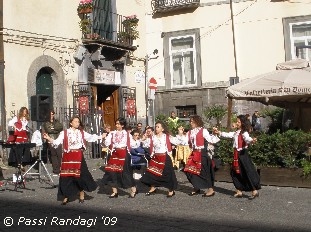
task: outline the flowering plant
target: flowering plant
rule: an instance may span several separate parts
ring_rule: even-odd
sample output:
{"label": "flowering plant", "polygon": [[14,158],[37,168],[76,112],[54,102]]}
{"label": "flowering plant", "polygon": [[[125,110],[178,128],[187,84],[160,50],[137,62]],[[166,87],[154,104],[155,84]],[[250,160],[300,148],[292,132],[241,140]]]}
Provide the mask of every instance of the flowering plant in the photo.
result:
{"label": "flowering plant", "polygon": [[139,20],[136,15],[132,15],[130,16],[126,16],[122,23],[124,26],[135,26],[135,28],[138,24]]}
{"label": "flowering plant", "polygon": [[92,0],[80,0],[80,2],[77,9],[79,11],[86,9],[92,9],[93,7]]}
{"label": "flowering plant", "polygon": [[139,38],[139,33],[137,29],[138,24],[139,20],[136,15],[130,15],[132,16],[128,16],[122,21],[123,29],[119,34],[119,37],[124,40],[134,40],[138,38]]}

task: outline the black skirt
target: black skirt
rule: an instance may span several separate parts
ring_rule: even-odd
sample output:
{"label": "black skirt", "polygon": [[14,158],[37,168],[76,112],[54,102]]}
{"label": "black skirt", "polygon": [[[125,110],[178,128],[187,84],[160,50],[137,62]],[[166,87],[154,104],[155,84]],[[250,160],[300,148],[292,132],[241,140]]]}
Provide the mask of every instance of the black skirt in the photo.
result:
{"label": "black skirt", "polygon": [[83,190],[89,192],[96,190],[97,186],[97,185],[88,169],[84,156],[82,159],[80,176],[79,178],[73,177],[60,177],[59,180],[59,185],[57,199],[59,200],[63,200],[66,196],[69,200],[73,200],[76,199],[78,193]]}
{"label": "black skirt", "polygon": [[177,184],[178,186],[177,180],[173,166],[171,158],[167,155],[166,154],[165,165],[163,171],[162,176],[157,176],[147,171],[146,170],[141,179],[141,182],[150,187],[151,186],[160,187],[164,187],[172,191],[177,189]]}
{"label": "black skirt", "polygon": [[32,161],[32,156],[30,151],[30,147],[26,146],[28,145],[19,144],[14,146],[10,149],[8,160],[8,165],[10,166],[17,167],[18,163],[19,164],[27,165],[32,164],[33,160]]}
{"label": "black skirt", "polygon": [[237,174],[235,171],[231,170],[231,175],[235,188],[242,191],[252,191],[257,190],[261,188],[260,181],[260,177],[253,163],[252,162],[247,150],[248,149],[243,149],[239,154],[238,160],[239,162],[240,174]]}
{"label": "black skirt", "polygon": [[108,185],[114,188],[116,188],[118,187],[126,189],[126,188],[135,187],[136,185],[135,181],[133,177],[133,169],[131,166],[131,158],[129,153],[127,153],[125,157],[125,160],[123,168],[123,172],[111,172],[106,171],[103,177],[103,184]]}
{"label": "black skirt", "polygon": [[196,175],[191,173],[185,172],[186,175],[188,180],[193,186],[193,187],[195,190],[211,188],[214,187],[215,176],[215,172],[213,167],[212,166],[212,161],[210,157],[204,152],[202,152],[201,155],[201,170],[199,175]]}

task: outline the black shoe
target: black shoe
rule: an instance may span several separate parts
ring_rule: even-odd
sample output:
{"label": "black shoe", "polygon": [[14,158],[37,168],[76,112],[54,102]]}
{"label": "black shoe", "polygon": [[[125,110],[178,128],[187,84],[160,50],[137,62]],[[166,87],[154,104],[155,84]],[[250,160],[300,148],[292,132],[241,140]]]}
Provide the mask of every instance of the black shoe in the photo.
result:
{"label": "black shoe", "polygon": [[211,197],[215,195],[215,191],[211,194],[204,193],[202,196],[203,197]]}
{"label": "black shoe", "polygon": [[173,191],[173,194],[169,195],[171,194],[167,194],[167,196],[165,197],[169,198],[173,197],[175,195],[175,191]]}
{"label": "black shoe", "polygon": [[190,196],[192,196],[200,194],[200,190],[195,191],[187,194]]}
{"label": "black shoe", "polygon": [[256,199],[254,198],[259,197],[259,192],[257,192],[257,193],[249,197],[248,199],[251,200]]}
{"label": "black shoe", "polygon": [[157,191],[157,189],[153,190],[155,191],[150,191],[144,194],[147,196],[154,195],[155,195]]}
{"label": "black shoe", "polygon": [[110,198],[118,198],[118,193],[113,193],[113,194],[108,197]]}
{"label": "black shoe", "polygon": [[69,202],[68,198],[62,202],[61,205],[65,205]]}
{"label": "black shoe", "polygon": [[79,199],[79,203],[84,203],[84,199]]}
{"label": "black shoe", "polygon": [[131,192],[129,196],[129,198],[135,198],[138,193],[138,190],[135,191],[137,192]]}

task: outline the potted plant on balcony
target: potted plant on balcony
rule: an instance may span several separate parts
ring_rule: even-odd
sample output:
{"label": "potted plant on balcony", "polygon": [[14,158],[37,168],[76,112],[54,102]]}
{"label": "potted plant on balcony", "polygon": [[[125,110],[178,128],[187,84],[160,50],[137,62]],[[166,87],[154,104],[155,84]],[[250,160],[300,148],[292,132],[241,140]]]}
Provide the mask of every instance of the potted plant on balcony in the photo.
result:
{"label": "potted plant on balcony", "polygon": [[91,33],[91,20],[89,19],[82,19],[79,23],[80,30],[81,30],[84,37],[87,37],[85,36]]}
{"label": "potted plant on balcony", "polygon": [[139,38],[139,33],[137,29],[138,24],[139,20],[136,15],[130,15],[132,16],[128,16],[122,21],[123,29],[120,33],[119,31],[119,40],[120,42],[132,44],[132,41],[138,38]]}
{"label": "potted plant on balcony", "polygon": [[91,13],[93,8],[92,1],[93,0],[81,0],[78,6],[77,10],[79,14],[84,14]]}

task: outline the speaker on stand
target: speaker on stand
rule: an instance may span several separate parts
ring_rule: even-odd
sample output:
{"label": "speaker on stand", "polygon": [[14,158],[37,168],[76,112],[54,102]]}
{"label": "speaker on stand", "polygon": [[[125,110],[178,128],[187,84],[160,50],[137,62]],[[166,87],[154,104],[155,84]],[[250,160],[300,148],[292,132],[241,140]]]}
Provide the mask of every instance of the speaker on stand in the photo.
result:
{"label": "speaker on stand", "polygon": [[44,122],[48,120],[49,120],[49,112],[51,108],[52,110],[52,100],[50,95],[44,95],[38,94],[40,95],[31,96],[31,121]]}

